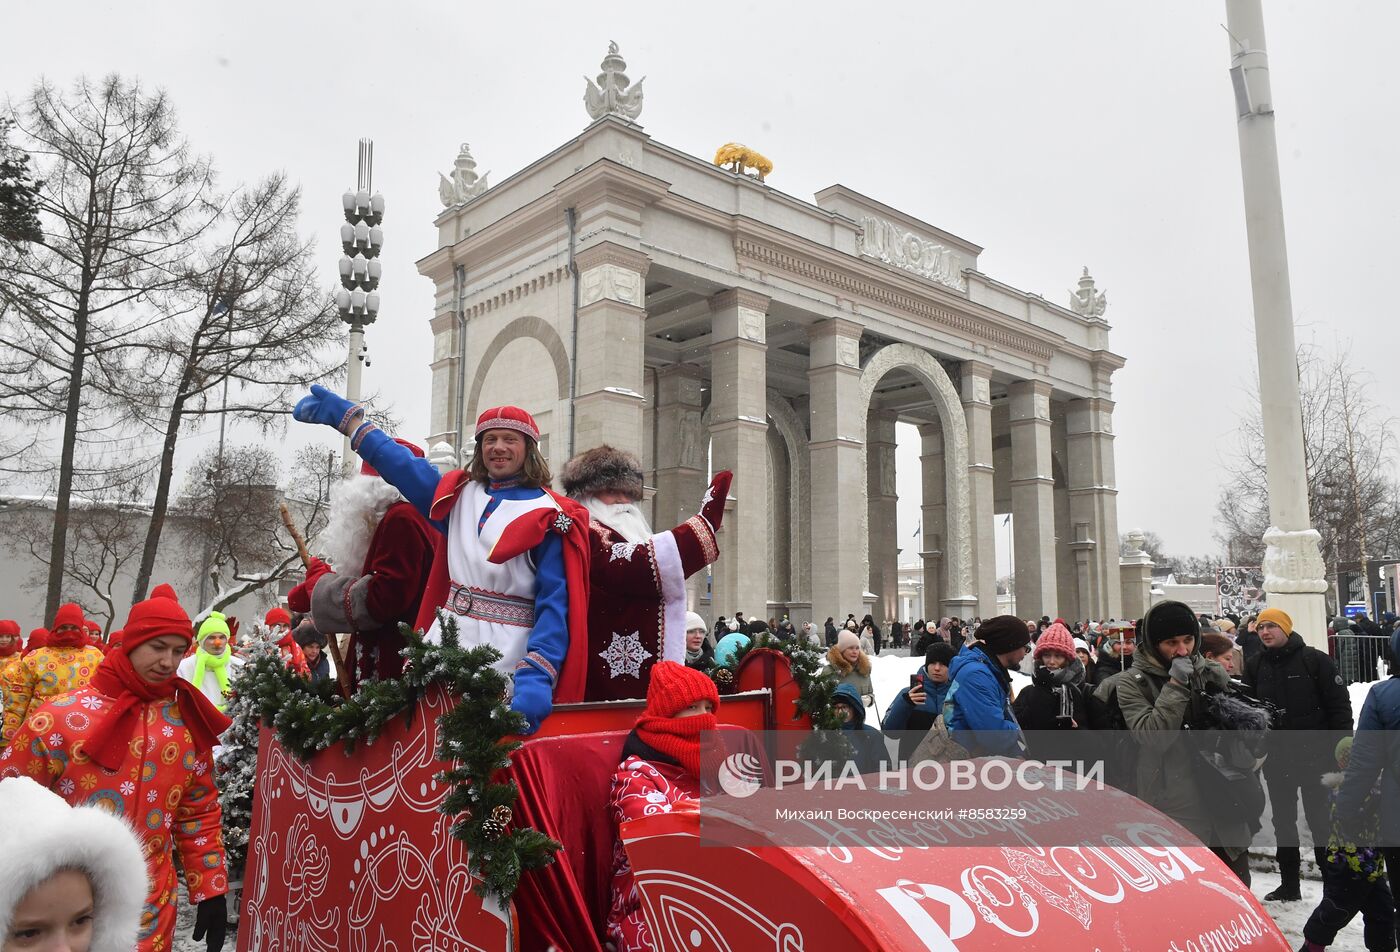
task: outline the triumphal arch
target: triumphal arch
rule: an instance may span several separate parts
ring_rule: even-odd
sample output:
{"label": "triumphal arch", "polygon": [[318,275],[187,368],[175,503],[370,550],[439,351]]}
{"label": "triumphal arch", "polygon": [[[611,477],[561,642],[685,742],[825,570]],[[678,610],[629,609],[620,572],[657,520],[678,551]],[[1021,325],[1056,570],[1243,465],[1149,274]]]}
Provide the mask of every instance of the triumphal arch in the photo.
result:
{"label": "triumphal arch", "polygon": [[479,410],[506,401],[534,409],[555,471],[573,453],[604,442],[635,451],[644,462],[655,525],[670,526],[696,512],[710,471],[729,467],[736,475],[710,587],[696,578],[695,605],[712,618],[739,609],[754,618],[789,611],[795,620],[856,613],[874,597],[877,619],[897,606],[895,422],[915,423],[921,436],[923,609],[926,616],[996,614],[995,541],[1000,514],[1012,513],[1016,603],[1020,616],[1108,617],[1121,614],[1110,378],[1125,362],[1109,349],[1104,297],[1086,271],[1065,307],[981,273],[978,245],[838,184],[805,201],[765,182],[763,156],[719,166],[650,138],[637,122],[642,100],[614,47],[585,99],[592,122],[579,136],[489,188],[466,145],[442,183],[437,249],[418,263],[436,287],[431,438],[461,447]]}

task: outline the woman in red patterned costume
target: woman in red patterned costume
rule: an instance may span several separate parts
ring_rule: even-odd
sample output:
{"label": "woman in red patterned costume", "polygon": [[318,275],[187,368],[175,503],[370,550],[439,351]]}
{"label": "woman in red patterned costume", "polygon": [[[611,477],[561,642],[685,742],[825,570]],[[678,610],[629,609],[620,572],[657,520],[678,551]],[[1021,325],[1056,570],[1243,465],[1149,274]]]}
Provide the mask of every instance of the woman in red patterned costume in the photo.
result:
{"label": "woman in red patterned costume", "polygon": [[[614,823],[670,811],[676,802],[697,799],[703,790],[700,778],[700,732],[716,730],[719,698],[715,684],[707,675],[672,661],[661,661],[652,666],[645,709],[623,746],[624,757],[613,779],[609,810]],[[621,838],[615,841],[613,861],[613,898],[606,925],[606,940],[617,952],[650,952],[655,947],[651,931],[640,911],[640,898]]]}
{"label": "woman in red patterned costume", "polygon": [[176,667],[194,638],[191,623],[169,586],[162,585],[146,600],[132,607],[121,646],[112,648],[85,687],[53,699],[32,711],[0,758],[0,778],[26,776],[51,789],[72,805],[95,804],[127,819],[141,840],[150,878],[137,949],[141,952],[167,952],[172,948],[178,885],[171,852],[178,850],[191,902],[198,906],[194,939],[206,939],[208,952],[218,952],[225,940],[227,877],[221,830],[222,813],[213,777],[211,748],[230,722],[196,689],[175,675]]}

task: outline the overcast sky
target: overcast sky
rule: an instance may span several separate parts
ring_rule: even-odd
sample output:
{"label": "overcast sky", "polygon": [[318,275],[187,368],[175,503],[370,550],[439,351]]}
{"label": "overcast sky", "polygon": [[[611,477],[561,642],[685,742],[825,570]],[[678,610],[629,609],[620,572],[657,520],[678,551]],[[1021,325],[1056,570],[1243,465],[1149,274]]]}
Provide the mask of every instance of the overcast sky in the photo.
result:
{"label": "overcast sky", "polygon": [[[817,190],[838,181],[983,246],[982,272],[1062,304],[1085,264],[1108,293],[1112,348],[1129,361],[1115,379],[1119,526],[1156,530],[1176,554],[1214,552],[1213,513],[1238,418],[1249,402],[1254,359],[1249,277],[1223,0],[1185,3],[1039,2],[848,4],[309,4],[247,0],[232,7],[183,3],[7,4],[0,90],[18,100],[42,73],[57,82],[115,71],[169,91],[193,147],[213,155],[226,186],[282,168],[305,189],[304,233],[316,235],[328,285],[334,279],[341,191],[354,183],[357,137],[375,138],[375,184],[387,197],[383,317],[368,335],[374,361],[365,381],[392,397],[411,434],[427,431],[432,288],[412,264],[435,248],[438,172],[449,170],[462,140],[496,182],[578,134],[589,121],[581,100],[585,75],[594,76],[610,39],[619,43],[633,81],[647,77],[643,127],[654,139],[706,158],[724,141],[744,141],[774,160],[769,185],[809,201]],[[1295,312],[1301,339],[1352,344],[1355,372],[1372,374],[1377,402],[1400,407],[1400,339],[1387,284],[1399,252],[1397,71],[1386,67],[1400,24],[1396,3],[1266,3]],[[901,536],[907,552],[917,516],[917,445],[907,440],[900,457]],[[297,426],[288,445],[314,436]]]}

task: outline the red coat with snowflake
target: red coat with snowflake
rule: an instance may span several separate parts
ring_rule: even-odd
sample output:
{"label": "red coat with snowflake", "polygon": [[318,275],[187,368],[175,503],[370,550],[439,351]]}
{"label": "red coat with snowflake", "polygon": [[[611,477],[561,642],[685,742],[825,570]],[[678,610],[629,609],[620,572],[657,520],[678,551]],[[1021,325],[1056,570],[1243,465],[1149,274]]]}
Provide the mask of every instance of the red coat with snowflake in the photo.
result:
{"label": "red coat with snowflake", "polygon": [[699,514],[671,530],[655,534],[645,541],[632,544],[595,518],[590,520],[591,559],[590,568],[588,678],[585,693],[586,701],[645,698],[651,668],[659,659],[685,663],[686,579],[719,557],[715,536],[707,521]]}
{"label": "red coat with snowflake", "polygon": [[[608,814],[614,824],[654,814],[671,812],[673,805],[681,801],[698,799],[702,793],[699,780],[679,766],[646,760],[630,754],[620,764],[613,778]],[[640,909],[640,898],[635,888],[634,877],[620,837],[614,843],[612,883],[612,901],[606,924],[606,940],[619,952],[649,952],[654,949],[653,937]]]}
{"label": "red coat with snowflake", "polygon": [[0,743],[8,743],[27,717],[49,699],[85,687],[103,659],[103,653],[94,646],[75,646],[41,647],[20,658],[5,670],[4,682],[0,688],[5,700],[3,722],[0,732]]}
{"label": "red coat with snowflake", "polygon": [[26,776],[53,790],[72,805],[96,804],[126,818],[141,841],[151,881],[139,931],[138,952],[168,952],[172,946],[176,916],[177,878],[171,855],[178,850],[191,904],[225,894],[228,886],[221,829],[222,815],[209,754],[198,754],[174,698],[144,704],[140,725],[118,770],[109,772],[92,761],[80,748],[112,700],[90,686],[49,701],[31,713],[0,758],[0,778]]}

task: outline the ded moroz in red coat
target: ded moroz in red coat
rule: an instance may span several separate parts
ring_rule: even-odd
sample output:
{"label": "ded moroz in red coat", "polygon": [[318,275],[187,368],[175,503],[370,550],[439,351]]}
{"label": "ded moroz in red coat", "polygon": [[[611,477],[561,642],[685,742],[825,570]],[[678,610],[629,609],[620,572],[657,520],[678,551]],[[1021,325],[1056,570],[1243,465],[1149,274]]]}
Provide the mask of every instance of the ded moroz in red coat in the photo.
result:
{"label": "ded moroz in red coat", "polygon": [[705,518],[697,514],[673,529],[655,534],[642,542],[629,542],[595,517],[590,523],[591,557],[589,611],[589,660],[586,700],[645,698],[651,669],[658,660],[685,661],[686,579],[719,557],[714,534]]}
{"label": "ded moroz in red coat", "polygon": [[381,679],[394,679],[402,674],[404,639],[398,627],[400,623],[412,625],[418,617],[433,562],[436,532],[409,502],[397,502],[389,506],[373,534],[359,575],[349,571],[327,573],[315,581],[309,600],[294,588],[288,600],[293,610],[310,611],[315,628],[325,633],[351,633],[349,664],[356,683],[372,675]]}

